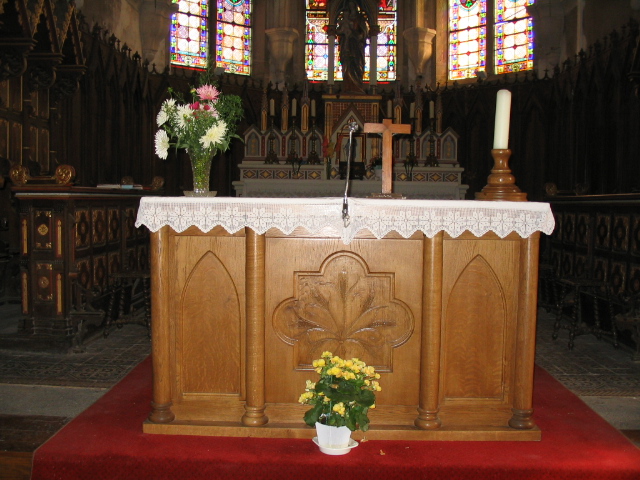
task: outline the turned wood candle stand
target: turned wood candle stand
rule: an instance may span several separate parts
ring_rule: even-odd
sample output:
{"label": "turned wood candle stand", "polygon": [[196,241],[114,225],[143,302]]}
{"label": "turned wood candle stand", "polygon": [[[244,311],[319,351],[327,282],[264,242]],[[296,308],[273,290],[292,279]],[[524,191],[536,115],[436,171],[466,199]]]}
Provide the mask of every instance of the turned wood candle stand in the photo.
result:
{"label": "turned wood candle stand", "polygon": [[515,178],[512,174],[508,164],[511,153],[511,149],[492,149],[491,153],[494,160],[494,165],[488,178],[488,182],[481,192],[476,193],[476,200],[505,201],[527,201],[527,194],[521,191],[515,183]]}

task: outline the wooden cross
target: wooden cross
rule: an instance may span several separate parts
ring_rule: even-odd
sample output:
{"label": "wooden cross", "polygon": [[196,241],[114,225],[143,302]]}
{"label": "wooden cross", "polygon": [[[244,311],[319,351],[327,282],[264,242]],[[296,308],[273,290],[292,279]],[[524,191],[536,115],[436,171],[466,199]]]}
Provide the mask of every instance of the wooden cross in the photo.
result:
{"label": "wooden cross", "polygon": [[393,134],[404,133],[411,133],[411,125],[405,124],[393,124],[391,119],[383,119],[383,123],[364,123],[364,133],[382,133],[382,195],[389,195],[393,193],[393,164],[392,160],[393,154],[392,138]]}

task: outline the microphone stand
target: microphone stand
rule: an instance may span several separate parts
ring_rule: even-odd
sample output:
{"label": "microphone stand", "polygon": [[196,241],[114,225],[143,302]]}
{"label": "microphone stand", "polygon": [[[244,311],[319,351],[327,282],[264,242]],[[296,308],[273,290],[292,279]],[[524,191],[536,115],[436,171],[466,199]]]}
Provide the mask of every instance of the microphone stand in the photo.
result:
{"label": "microphone stand", "polygon": [[351,160],[353,149],[353,133],[358,129],[358,125],[356,121],[348,123],[349,133],[349,150],[347,160],[347,168],[346,173],[345,188],[343,200],[342,213],[342,217],[345,227],[347,227],[349,223],[348,202],[348,195],[350,183],[350,170]]}

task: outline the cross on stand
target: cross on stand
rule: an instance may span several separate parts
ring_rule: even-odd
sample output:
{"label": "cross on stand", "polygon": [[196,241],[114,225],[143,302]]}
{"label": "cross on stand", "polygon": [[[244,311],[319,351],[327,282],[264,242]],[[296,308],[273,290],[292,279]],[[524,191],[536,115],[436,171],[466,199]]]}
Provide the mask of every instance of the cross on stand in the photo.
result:
{"label": "cross on stand", "polygon": [[383,119],[383,123],[364,123],[364,133],[382,133],[382,194],[373,194],[372,196],[380,198],[394,198],[400,195],[393,195],[393,153],[392,138],[393,134],[406,133],[411,133],[411,125],[405,124],[393,124],[391,119]]}

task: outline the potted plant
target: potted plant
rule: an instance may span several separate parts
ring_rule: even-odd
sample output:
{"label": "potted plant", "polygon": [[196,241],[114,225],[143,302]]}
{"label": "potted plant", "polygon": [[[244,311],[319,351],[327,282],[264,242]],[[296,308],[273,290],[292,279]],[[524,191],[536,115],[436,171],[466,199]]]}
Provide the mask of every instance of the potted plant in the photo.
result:
{"label": "potted plant", "polygon": [[321,358],[313,361],[313,366],[321,378],[315,383],[307,379],[305,390],[300,397],[300,403],[313,406],[305,413],[304,420],[307,425],[316,427],[318,435],[317,442],[323,452],[335,454],[346,453],[357,444],[350,439],[351,432],[358,430],[365,432],[369,429],[368,411],[375,408],[375,392],[382,390],[378,381],[380,377],[373,366],[368,366],[362,361],[356,358],[345,360],[328,352],[324,352]]}

